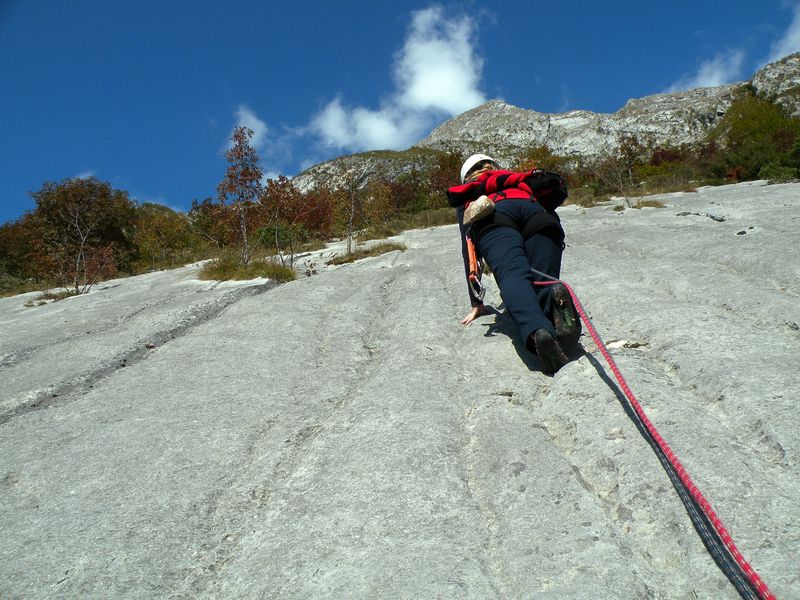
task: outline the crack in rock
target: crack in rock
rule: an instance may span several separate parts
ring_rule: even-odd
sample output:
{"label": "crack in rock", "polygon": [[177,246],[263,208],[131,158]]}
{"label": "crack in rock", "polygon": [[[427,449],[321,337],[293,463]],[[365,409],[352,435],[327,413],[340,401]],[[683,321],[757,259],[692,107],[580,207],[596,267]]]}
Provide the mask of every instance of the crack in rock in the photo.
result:
{"label": "crack in rock", "polygon": [[120,368],[129,367],[149,357],[155,348],[185,335],[195,328],[216,318],[232,305],[245,298],[261,294],[278,285],[276,282],[270,281],[264,284],[237,289],[218,300],[193,306],[191,314],[187,317],[182,319],[174,326],[147,336],[147,341],[143,341],[132,348],[113,356],[101,367],[89,372],[80,374],[68,381],[52,386],[30,398],[26,403],[0,415],[0,425],[31,412],[47,408],[56,402],[62,403],[85,393],[101,381],[107,378]]}

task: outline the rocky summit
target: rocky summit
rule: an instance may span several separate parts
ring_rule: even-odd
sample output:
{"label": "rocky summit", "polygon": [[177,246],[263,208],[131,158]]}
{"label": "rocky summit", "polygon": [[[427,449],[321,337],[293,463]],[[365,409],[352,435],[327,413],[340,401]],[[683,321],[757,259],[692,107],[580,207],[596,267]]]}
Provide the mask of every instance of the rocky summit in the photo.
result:
{"label": "rocky summit", "polygon": [[498,100],[491,101],[461,115],[437,128],[426,138],[417,146],[440,149],[455,149],[464,155],[481,150],[504,160],[511,160],[527,148],[547,145],[554,153],[564,156],[593,156],[609,152],[615,148],[621,135],[633,136],[660,145],[674,145],[700,141],[725,113],[741,84],[710,88],[703,88],[670,94],[663,94],[630,101],[617,113],[607,114],[584,111],[575,111],[559,114],[548,114],[519,108]]}
{"label": "rocky summit", "polygon": [[800,118],[800,52],[788,56],[778,62],[770,64],[756,73],[752,81],[753,88],[762,96],[780,105],[793,117]]}
{"label": "rocky summit", "polygon": [[[545,145],[557,155],[576,157],[595,157],[616,149],[621,136],[632,136],[643,142],[664,146],[696,143],[702,141],[725,114],[736,94],[749,85],[758,96],[780,105],[790,115],[800,118],[800,52],[764,66],[748,81],[715,87],[652,95],[639,99],[631,99],[618,111],[610,114],[579,110],[553,114],[516,107],[501,100],[492,100],[443,123],[406,153],[365,153],[348,157],[347,168],[370,169],[394,177],[408,171],[413,166],[419,167],[431,158],[424,150],[453,150],[465,156],[475,152],[488,153],[502,161],[511,162],[527,149]],[[330,161],[311,167],[293,180],[302,191],[313,189],[319,180],[338,185],[335,166]]]}
{"label": "rocky summit", "polygon": [[[704,548],[659,461],[628,415],[611,376],[590,336],[582,336],[583,352],[551,378],[522,345],[490,277],[485,278],[492,312],[466,328],[458,322],[469,310],[457,226],[405,232],[400,238],[409,249],[337,267],[277,287],[263,281],[222,284],[196,280],[198,265],[107,282],[87,294],[39,306],[26,306],[33,294],[0,299],[0,598],[95,598],[428,599],[477,600],[594,598],[733,600],[739,596]],[[567,206],[559,209],[568,237],[562,275],[573,286],[641,404],[777,598],[800,599],[800,430],[798,360],[800,353],[800,247],[797,243],[800,185],[756,182],[652,197],[654,208],[624,209],[621,201],[589,209]],[[341,249],[342,243],[301,259],[320,264]]]}
{"label": "rocky summit", "polygon": [[416,145],[427,148],[454,149],[466,155],[479,150],[509,160],[528,148],[547,145],[554,153],[565,156],[593,156],[606,153],[616,147],[620,136],[631,136],[660,146],[699,143],[725,114],[736,94],[746,85],[751,85],[756,94],[779,104],[794,116],[800,116],[800,54],[794,54],[768,65],[758,71],[750,81],[709,88],[699,88],[629,100],[619,111],[610,114],[585,111],[574,111],[558,114],[541,113],[516,107],[495,99],[442,124]]}

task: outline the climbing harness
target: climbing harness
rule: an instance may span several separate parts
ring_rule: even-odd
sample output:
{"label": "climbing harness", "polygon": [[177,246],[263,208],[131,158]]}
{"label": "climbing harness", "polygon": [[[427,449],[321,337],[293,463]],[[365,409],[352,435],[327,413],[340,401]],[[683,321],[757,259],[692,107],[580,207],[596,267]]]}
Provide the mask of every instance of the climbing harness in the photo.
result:
{"label": "climbing harness", "polygon": [[468,284],[473,294],[478,300],[482,301],[485,295],[486,290],[481,281],[482,269],[478,262],[475,247],[471,237],[466,237],[466,241],[468,253],[469,269],[468,280]]}
{"label": "climbing harness", "polygon": [[560,283],[567,289],[575,307],[597,347],[610,367],[628,403],[626,410],[639,430],[651,446],[662,464],[685,507],[694,526],[711,556],[742,597],[748,600],[776,600],[768,587],[739,551],[729,533],[707,500],[695,484],[670,447],[649,419],[628,385],[573,290],[567,283],[536,270],[530,270],[548,281],[534,282],[534,286],[545,286]]}

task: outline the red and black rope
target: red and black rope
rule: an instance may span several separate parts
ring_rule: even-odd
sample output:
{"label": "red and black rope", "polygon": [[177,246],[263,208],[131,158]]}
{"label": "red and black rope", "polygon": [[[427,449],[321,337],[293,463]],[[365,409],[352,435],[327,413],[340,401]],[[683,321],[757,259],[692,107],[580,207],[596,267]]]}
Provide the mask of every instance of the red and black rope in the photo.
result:
{"label": "red and black rope", "polygon": [[540,286],[562,283],[571,296],[574,305],[597,347],[610,367],[636,418],[637,427],[653,448],[681,498],[698,533],[715,561],[744,599],[774,600],[775,596],[771,593],[766,584],[739,551],[728,531],[708,501],[693,481],[673,451],[652,423],[634,395],[573,290],[567,283],[533,269],[537,274],[548,279],[534,284]]}

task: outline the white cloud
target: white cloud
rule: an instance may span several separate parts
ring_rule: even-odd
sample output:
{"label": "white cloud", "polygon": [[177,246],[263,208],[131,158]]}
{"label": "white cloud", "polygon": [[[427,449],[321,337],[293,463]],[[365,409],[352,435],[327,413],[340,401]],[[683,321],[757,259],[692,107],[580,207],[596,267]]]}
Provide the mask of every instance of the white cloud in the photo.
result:
{"label": "white cloud", "polygon": [[88,179],[95,176],[96,175],[95,171],[91,170],[86,170],[81,172],[74,176],[75,179]]}
{"label": "white cloud", "polygon": [[342,147],[348,145],[351,140],[351,130],[352,128],[350,116],[342,105],[340,99],[337,98],[332,101],[317,115],[312,120],[310,128],[324,139],[328,145]]}
{"label": "white cloud", "polygon": [[399,104],[414,110],[437,110],[452,115],[459,114],[484,102],[485,98],[478,88],[483,62],[473,51],[472,41],[474,37],[472,21],[464,17],[453,19],[446,18],[441,7],[435,6],[413,13],[410,31],[403,48],[396,60],[394,67],[395,80],[399,88]]}
{"label": "white cloud", "polygon": [[695,75],[683,77],[668,88],[667,93],[701,87],[713,87],[733,82],[740,78],[745,54],[740,50],[730,50],[718,54],[702,63]]}
{"label": "white cloud", "polygon": [[796,52],[800,52],[800,3],[794,5],[794,16],[787,30],[784,34],[781,39],[774,43],[771,49],[771,54],[766,62],[773,62],[785,56]]}
{"label": "white cloud", "polygon": [[326,145],[338,148],[348,148],[360,150],[367,149],[398,147],[409,144],[408,140],[413,138],[419,127],[418,118],[414,113],[402,111],[394,111],[389,107],[375,111],[361,107],[351,108],[345,107],[338,97],[332,101],[313,119],[311,129],[320,136]]}
{"label": "white cloud", "polygon": [[561,84],[561,102],[558,109],[558,112],[568,112],[574,106],[572,90],[565,84]]}
{"label": "white cloud", "polygon": [[243,126],[253,130],[253,136],[250,142],[254,148],[259,149],[263,147],[267,140],[267,134],[269,130],[265,122],[258,117],[250,108],[243,104],[240,104],[235,114],[236,118],[236,126]]}
{"label": "white cloud", "polygon": [[331,101],[312,120],[308,130],[319,137],[324,146],[340,149],[357,150],[387,148],[404,148],[414,143],[442,116],[454,116],[484,102],[485,98],[479,88],[483,62],[475,53],[474,42],[476,36],[471,21],[465,17],[446,16],[441,7],[436,6],[413,12],[408,34],[402,48],[396,55],[393,67],[394,93],[376,109],[346,106],[339,97]]}

